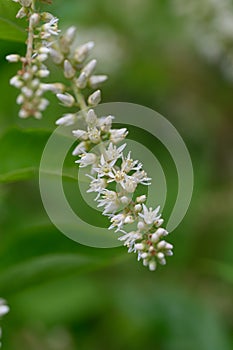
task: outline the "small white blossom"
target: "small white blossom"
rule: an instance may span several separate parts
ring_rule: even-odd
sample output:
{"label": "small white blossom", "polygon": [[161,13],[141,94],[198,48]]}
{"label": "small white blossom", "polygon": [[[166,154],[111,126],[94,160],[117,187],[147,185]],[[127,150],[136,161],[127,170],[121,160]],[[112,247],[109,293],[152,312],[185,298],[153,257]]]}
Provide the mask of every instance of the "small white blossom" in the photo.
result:
{"label": "small white blossom", "polygon": [[76,146],[72,153],[73,156],[76,156],[81,154],[85,152],[86,150],[86,143],[83,141],[79,143],[78,146]]}
{"label": "small white blossom", "polygon": [[105,179],[101,178],[95,178],[92,176],[88,174],[85,174],[93,181],[91,181],[89,186],[90,186],[88,190],[87,189],[87,193],[96,192],[98,193],[96,198],[94,199],[96,200],[98,199],[103,190],[104,189],[105,189],[107,184]]}
{"label": "small white blossom", "polygon": [[146,224],[150,225],[157,221],[160,216],[161,215],[158,215],[160,208],[159,206],[154,210],[153,211],[151,207],[148,209],[144,203],[143,206],[143,213],[139,213],[139,216],[144,220]]}
{"label": "small white blossom", "polygon": [[85,154],[81,155],[81,159],[80,160],[76,160],[75,163],[79,164],[80,167],[85,167],[91,165],[93,165],[96,161],[96,155],[93,153],[83,153]]}
{"label": "small white blossom", "polygon": [[127,136],[128,132],[126,128],[123,128],[119,129],[111,129],[110,132],[110,139],[113,143],[117,143],[121,141]]}

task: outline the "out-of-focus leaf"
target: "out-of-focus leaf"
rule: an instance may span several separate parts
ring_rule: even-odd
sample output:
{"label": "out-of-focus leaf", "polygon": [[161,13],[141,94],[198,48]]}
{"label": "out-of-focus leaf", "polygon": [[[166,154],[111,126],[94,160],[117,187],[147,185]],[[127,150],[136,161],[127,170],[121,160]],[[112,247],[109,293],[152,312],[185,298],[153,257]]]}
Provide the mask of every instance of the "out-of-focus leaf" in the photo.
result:
{"label": "out-of-focus leaf", "polygon": [[11,0],[0,0],[0,39],[22,42],[26,41],[26,32],[23,26],[21,26],[22,20],[17,19],[15,18],[16,14],[20,7],[19,8],[18,4],[14,4]]}

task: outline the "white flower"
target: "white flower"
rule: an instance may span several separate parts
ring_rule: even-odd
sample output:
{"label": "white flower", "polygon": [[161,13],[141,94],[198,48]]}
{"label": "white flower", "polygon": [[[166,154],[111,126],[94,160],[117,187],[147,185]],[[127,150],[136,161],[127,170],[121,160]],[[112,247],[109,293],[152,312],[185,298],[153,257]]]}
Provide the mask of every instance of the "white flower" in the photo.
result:
{"label": "white flower", "polygon": [[52,35],[58,36],[57,35],[59,34],[60,30],[58,30],[58,23],[59,19],[55,17],[54,17],[47,23],[46,23],[42,26],[42,30],[41,35],[42,39],[47,39]]}
{"label": "white flower", "polygon": [[81,159],[80,160],[76,160],[75,163],[79,164],[80,167],[85,167],[89,165],[93,165],[96,161],[96,155],[93,153],[84,153],[81,157]]}
{"label": "white flower", "polygon": [[124,242],[124,246],[127,246],[129,248],[128,252],[136,251],[135,250],[135,242],[138,240],[142,239],[142,237],[141,233],[135,231],[131,231],[133,232],[126,233],[122,236],[117,239]]}
{"label": "white flower", "polygon": [[123,180],[121,183],[122,187],[129,193],[134,193],[136,189],[137,185],[137,183],[134,179],[134,178],[125,174],[124,182]]}
{"label": "white flower", "polygon": [[98,207],[100,207],[104,206],[103,216],[109,213],[115,213],[115,212],[119,207],[120,202],[119,201],[118,196],[116,192],[105,189],[104,189],[102,193],[102,198],[97,200],[99,201]]}
{"label": "white flower", "polygon": [[111,216],[111,219],[110,220],[112,224],[109,226],[109,230],[115,228],[116,228],[115,232],[116,232],[120,231],[123,226],[125,222],[125,214],[121,213],[116,215]]}
{"label": "white flower", "polygon": [[139,184],[145,185],[149,185],[152,183],[148,182],[152,179],[148,177],[147,178],[147,173],[143,170],[139,170],[141,171],[137,171],[133,174],[132,175],[133,180],[138,184],[141,183]]}
{"label": "white flower", "polygon": [[110,139],[113,143],[117,143],[121,141],[127,136],[128,132],[126,128],[123,128],[119,129],[111,129],[110,132]]}
{"label": "white flower", "polygon": [[135,160],[131,159],[131,152],[129,152],[126,158],[122,154],[122,162],[121,166],[122,170],[123,170],[127,173],[131,171],[132,170],[138,170],[142,168],[142,164],[137,160]]}
{"label": "white flower", "polygon": [[105,189],[107,184],[105,179],[101,178],[95,178],[92,176],[88,174],[86,174],[92,181],[90,182],[90,186],[88,190],[87,189],[87,193],[96,192],[98,193],[96,198],[94,199],[96,200],[98,199],[103,190],[104,189]]}
{"label": "white flower", "polygon": [[101,140],[100,133],[100,129],[99,131],[96,127],[92,128],[89,128],[88,126],[88,135],[89,139],[91,142],[96,144],[100,142]]}
{"label": "white flower", "polygon": [[150,225],[157,221],[159,219],[161,215],[158,215],[160,208],[160,206],[159,206],[153,211],[151,207],[148,209],[145,204],[142,204],[143,208],[143,213],[139,213],[139,216],[144,220],[147,225]]}
{"label": "white flower", "polygon": [[88,140],[88,134],[85,130],[77,129],[78,130],[74,130],[72,131],[73,135],[79,139],[84,140]]}
{"label": "white flower", "polygon": [[114,160],[110,162],[106,161],[104,155],[102,154],[100,158],[100,162],[97,168],[92,169],[97,172],[99,177],[102,177],[108,175],[110,171],[111,171],[116,161],[117,160]]}
{"label": "white flower", "polygon": [[123,171],[117,170],[115,168],[111,168],[113,169],[108,173],[109,179],[108,178],[108,183],[115,181],[116,183],[120,183],[122,186],[123,188],[123,184],[125,179],[126,174]]}
{"label": "white flower", "polygon": [[105,132],[109,132],[111,128],[112,124],[112,120],[114,119],[114,116],[108,115],[110,116],[98,118],[97,124],[100,128],[101,130]]}
{"label": "white flower", "polygon": [[85,152],[86,150],[86,142],[83,141],[79,143],[77,147],[76,145],[76,148],[73,150],[72,155],[75,156],[79,155]]}
{"label": "white flower", "polygon": [[[117,148],[117,146],[113,145],[113,143],[111,142],[105,152],[105,157],[107,161],[110,161],[120,159],[118,158],[122,157],[122,152],[125,148],[126,147],[126,143]],[[124,170],[123,168],[122,170]]]}

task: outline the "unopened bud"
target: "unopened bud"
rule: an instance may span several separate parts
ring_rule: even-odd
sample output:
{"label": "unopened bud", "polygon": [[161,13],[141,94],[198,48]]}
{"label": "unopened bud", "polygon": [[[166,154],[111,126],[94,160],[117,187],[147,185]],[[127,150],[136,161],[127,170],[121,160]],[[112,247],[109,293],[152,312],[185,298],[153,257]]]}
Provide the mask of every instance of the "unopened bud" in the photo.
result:
{"label": "unopened bud", "polygon": [[133,217],[130,215],[126,216],[126,217],[124,221],[125,224],[132,224],[134,221]]}
{"label": "unopened bud", "polygon": [[20,56],[17,54],[11,54],[6,56],[6,60],[11,63],[19,62],[20,60]]}
{"label": "unopened bud", "polygon": [[69,126],[74,124],[75,122],[75,114],[73,114],[69,113],[71,114],[66,114],[62,117],[60,118],[56,121],[56,125],[60,125]]}
{"label": "unopened bud", "polygon": [[101,92],[102,91],[98,90],[96,91],[92,94],[89,96],[88,100],[88,104],[94,106],[98,105],[100,103],[101,99]]}
{"label": "unopened bud", "polygon": [[21,5],[21,6],[25,7],[29,7],[31,5],[32,1],[33,0],[19,0],[19,2]]}
{"label": "unopened bud", "polygon": [[20,9],[16,15],[17,20],[18,19],[21,19],[25,17],[27,14],[27,9],[24,7],[20,8]]}
{"label": "unopened bud", "polygon": [[155,271],[156,269],[156,262],[153,260],[149,262],[149,270],[151,271]]}
{"label": "unopened bud", "polygon": [[85,44],[78,47],[75,51],[74,56],[74,60],[79,63],[83,62],[87,57],[90,51],[91,51],[94,46],[94,42],[89,42]]}
{"label": "unopened bud", "polygon": [[75,101],[74,97],[71,95],[67,93],[65,94],[56,94],[57,97],[64,105],[68,107],[72,107],[74,105]]}
{"label": "unopened bud", "polygon": [[94,59],[92,60],[83,68],[82,73],[83,71],[86,75],[88,77],[92,74],[96,66],[97,62],[97,61],[98,60]]}
{"label": "unopened bud", "polygon": [[143,250],[145,247],[146,246],[142,243],[139,243],[135,244],[135,249],[138,250]]}
{"label": "unopened bud", "polygon": [[137,203],[141,203],[145,202],[146,198],[146,195],[143,195],[136,198]]}
{"label": "unopened bud", "polygon": [[71,64],[68,60],[65,60],[64,63],[64,76],[68,79],[72,79],[74,76],[76,72],[72,65]]}
{"label": "unopened bud", "polygon": [[94,89],[98,87],[101,83],[105,82],[108,78],[108,76],[106,75],[92,75],[89,79],[89,83],[91,87],[92,88]]}
{"label": "unopened bud", "polygon": [[52,59],[55,64],[61,64],[63,62],[64,58],[63,54],[56,50],[52,48],[50,48],[50,55]]}
{"label": "unopened bud", "polygon": [[86,121],[89,126],[91,126],[95,125],[97,121],[97,117],[93,109],[90,109],[87,114]]}
{"label": "unopened bud", "polygon": [[35,27],[39,24],[40,20],[40,15],[37,13],[33,13],[30,17],[30,24],[34,27]]}

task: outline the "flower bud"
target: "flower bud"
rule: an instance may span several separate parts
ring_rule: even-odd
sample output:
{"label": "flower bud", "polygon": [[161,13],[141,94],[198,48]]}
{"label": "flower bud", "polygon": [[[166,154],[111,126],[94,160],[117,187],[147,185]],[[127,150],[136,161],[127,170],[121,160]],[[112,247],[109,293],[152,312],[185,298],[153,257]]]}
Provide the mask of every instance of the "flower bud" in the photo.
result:
{"label": "flower bud", "polygon": [[96,66],[97,62],[97,61],[98,60],[94,59],[92,60],[83,68],[82,73],[83,71],[86,75],[88,77],[92,74]]}
{"label": "flower bud", "polygon": [[125,224],[132,224],[134,221],[133,217],[130,215],[126,216],[126,217],[124,221]]}
{"label": "flower bud", "polygon": [[37,13],[33,13],[30,17],[30,26],[31,24],[34,28],[35,27],[39,24],[40,20],[40,15]]}
{"label": "flower bud", "polygon": [[20,9],[16,15],[16,18],[19,19],[24,18],[27,14],[27,9],[24,7],[20,8]]}
{"label": "flower bud", "polygon": [[137,203],[142,203],[146,201],[146,195],[143,195],[136,198]]}
{"label": "flower bud", "polygon": [[19,4],[20,2],[21,6],[26,7],[30,7],[32,2],[32,0],[19,0]]}
{"label": "flower bud", "polygon": [[19,62],[20,60],[20,56],[17,54],[11,54],[6,56],[6,60],[11,63]]}
{"label": "flower bud", "polygon": [[56,94],[57,98],[66,106],[68,107],[72,107],[74,105],[75,101],[74,97],[71,95],[67,93],[63,94]]}
{"label": "flower bud", "polygon": [[40,70],[35,74],[39,77],[42,78],[48,77],[50,73],[50,71],[46,69],[42,69]]}
{"label": "flower bud", "polygon": [[102,91],[98,90],[96,91],[92,94],[89,96],[88,100],[88,104],[94,106],[95,106],[100,103],[101,99],[101,92]]}
{"label": "flower bud", "polygon": [[15,76],[11,78],[10,81],[10,85],[11,85],[17,88],[21,88],[23,86],[23,82],[20,80],[19,76]]}
{"label": "flower bud", "polygon": [[79,139],[86,140],[88,139],[88,136],[86,131],[79,129],[75,130],[72,131],[73,135]]}
{"label": "flower bud", "polygon": [[139,212],[143,209],[142,208],[141,204],[137,204],[134,206],[134,210],[137,212]]}
{"label": "flower bud", "polygon": [[97,87],[102,83],[106,81],[108,78],[108,76],[106,75],[92,75],[89,79],[89,83],[91,87],[91,88],[95,89]]}
{"label": "flower bud", "polygon": [[52,48],[50,48],[50,55],[52,59],[55,64],[61,64],[63,62],[64,58],[63,54],[56,50]]}
{"label": "flower bud", "polygon": [[82,89],[86,87],[87,83],[87,75],[83,72],[81,72],[80,76],[79,76],[77,80],[76,78],[76,84],[79,89]]}
{"label": "flower bud", "polygon": [[153,260],[149,262],[149,270],[151,271],[155,271],[156,269],[156,264],[155,260]]}
{"label": "flower bud", "polygon": [[74,41],[77,29],[75,26],[72,26],[68,28],[65,33],[63,37],[64,37],[64,39],[68,42],[66,43],[70,44]]}
{"label": "flower bud", "polygon": [[164,241],[160,241],[157,245],[157,247],[160,251],[160,249],[165,249],[166,247],[166,243],[167,245],[166,241],[162,240]]}
{"label": "flower bud", "polygon": [[79,155],[85,152],[86,150],[86,142],[83,141],[79,143],[77,147],[76,145],[76,148],[73,150],[72,155],[75,156]]}
{"label": "flower bud", "polygon": [[76,72],[72,65],[71,64],[68,60],[65,60],[64,63],[64,76],[68,79],[72,79],[74,76]]}
{"label": "flower bud", "polygon": [[79,63],[82,63],[87,57],[89,53],[92,49],[94,46],[94,42],[89,42],[85,44],[78,47],[75,51],[74,56],[74,60]]}
{"label": "flower bud", "polygon": [[86,121],[89,127],[90,126],[95,126],[97,121],[97,117],[93,109],[90,109],[87,114]]}
{"label": "flower bud", "polygon": [[68,113],[70,114],[65,114],[64,116],[60,118],[56,121],[56,125],[60,125],[69,126],[74,124],[75,123],[76,115],[74,114]]}
{"label": "flower bud", "polygon": [[139,243],[135,244],[135,249],[138,250],[143,250],[145,247],[146,246],[142,243]]}

